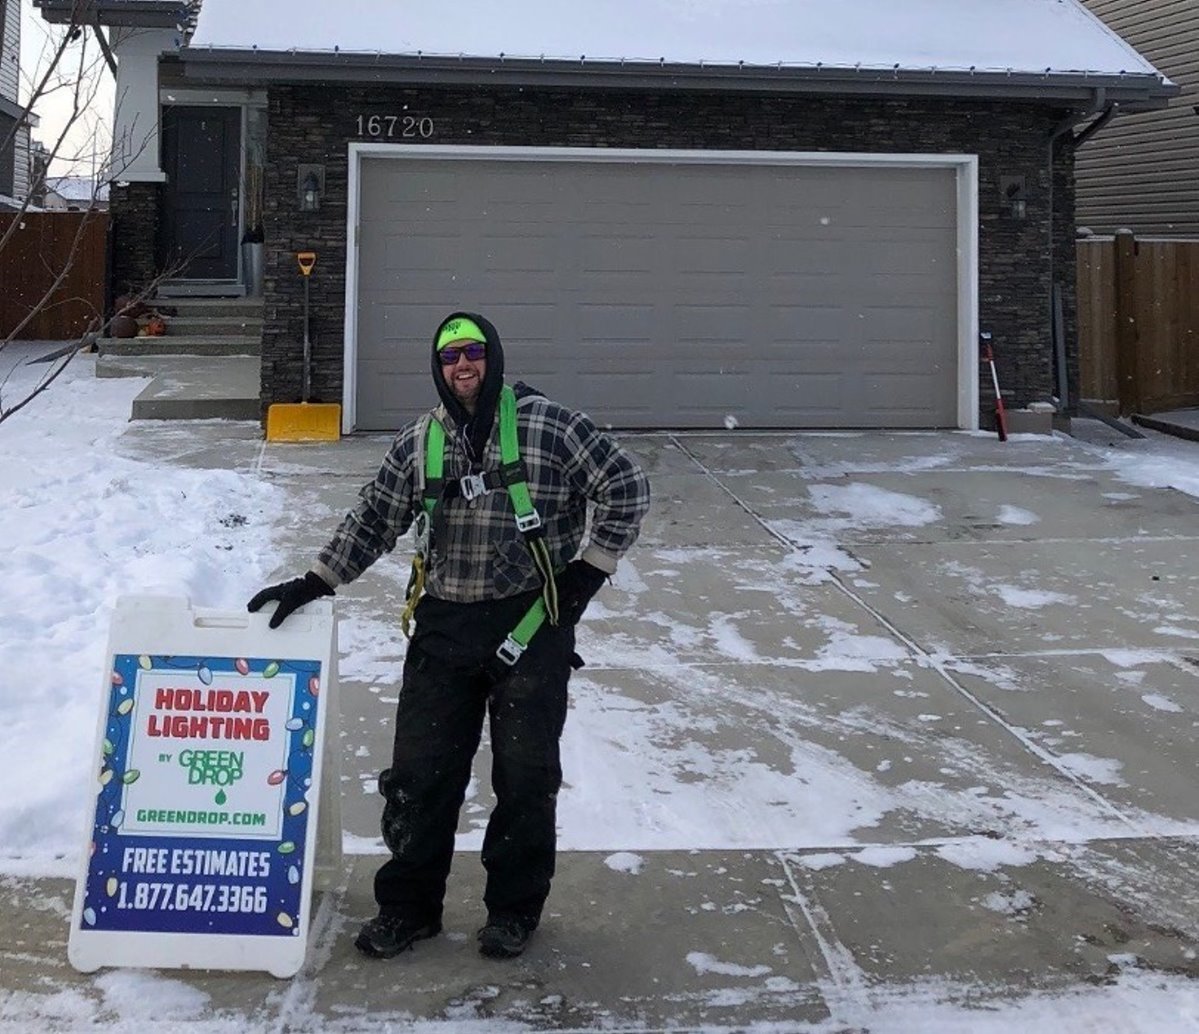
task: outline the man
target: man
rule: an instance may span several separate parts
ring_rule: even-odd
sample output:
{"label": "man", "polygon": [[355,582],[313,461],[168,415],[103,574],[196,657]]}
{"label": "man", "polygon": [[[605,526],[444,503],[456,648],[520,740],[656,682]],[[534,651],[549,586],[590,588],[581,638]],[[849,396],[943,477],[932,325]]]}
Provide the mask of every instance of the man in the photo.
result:
{"label": "man", "polygon": [[[554,870],[560,738],[567,713],[567,681],[576,658],[574,627],[590,600],[634,541],[649,505],[649,483],[635,462],[587,417],[550,401],[526,385],[504,386],[503,348],[495,326],[478,314],[457,312],[441,322],[433,338],[432,373],[442,405],[400,430],[376,476],[306,575],[260,591],[248,604],[251,611],[278,600],[270,625],[275,628],[290,612],[356,578],[417,521],[417,552],[402,624],[416,618],[399,693],[392,762],[379,776],[383,837],[392,855],[374,877],[379,914],[362,928],[355,945],[368,956],[389,958],[439,931],[457,824],[485,714],[489,712],[495,800],[483,844],[488,920],[478,934],[481,954],[498,959],[519,956],[539,922]],[[583,544],[589,504],[592,512],[588,543]]]}

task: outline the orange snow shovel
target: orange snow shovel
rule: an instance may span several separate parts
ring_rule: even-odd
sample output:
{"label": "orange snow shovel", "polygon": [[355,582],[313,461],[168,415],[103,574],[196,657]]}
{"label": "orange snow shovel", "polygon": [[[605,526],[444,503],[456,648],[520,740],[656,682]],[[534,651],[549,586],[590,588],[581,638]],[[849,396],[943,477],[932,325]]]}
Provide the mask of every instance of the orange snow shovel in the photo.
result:
{"label": "orange snow shovel", "polygon": [[268,441],[336,441],[340,438],[341,404],[311,402],[311,354],[309,288],[311,275],[316,263],[317,255],[312,251],[302,251],[296,255],[301,275],[304,279],[304,323],[302,401],[298,403],[277,403],[270,406],[267,413],[266,437]]}
{"label": "orange snow shovel", "polygon": [[990,333],[982,333],[981,337],[983,342],[983,359],[989,365],[995,396],[994,411],[999,441],[1006,442],[1008,437],[1006,415],[1003,399],[1001,394],[992,350]]}

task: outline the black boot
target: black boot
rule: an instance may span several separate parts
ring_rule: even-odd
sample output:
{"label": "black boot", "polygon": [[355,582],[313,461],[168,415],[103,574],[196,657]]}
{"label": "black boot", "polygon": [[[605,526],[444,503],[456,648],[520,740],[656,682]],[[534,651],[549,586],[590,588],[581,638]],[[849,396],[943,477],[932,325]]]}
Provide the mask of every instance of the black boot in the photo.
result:
{"label": "black boot", "polygon": [[356,938],[355,945],[362,953],[374,958],[391,958],[411,947],[418,940],[433,937],[441,931],[442,925],[439,920],[421,920],[385,913],[381,913],[364,925]]}
{"label": "black boot", "polygon": [[491,958],[504,959],[517,957],[523,952],[532,933],[538,924],[536,919],[516,916],[489,916],[488,922],[477,934],[480,945],[480,954]]}

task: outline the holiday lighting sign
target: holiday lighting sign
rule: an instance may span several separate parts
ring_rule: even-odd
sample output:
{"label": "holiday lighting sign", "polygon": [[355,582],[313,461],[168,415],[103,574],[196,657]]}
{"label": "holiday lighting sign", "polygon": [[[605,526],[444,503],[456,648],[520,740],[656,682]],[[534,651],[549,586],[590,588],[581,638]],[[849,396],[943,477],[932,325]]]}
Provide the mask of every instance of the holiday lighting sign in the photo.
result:
{"label": "holiday lighting sign", "polygon": [[309,793],[320,791],[311,784],[321,670],[318,661],[120,654],[115,655],[98,774],[99,783],[83,920],[92,929],[289,934],[298,922]]}

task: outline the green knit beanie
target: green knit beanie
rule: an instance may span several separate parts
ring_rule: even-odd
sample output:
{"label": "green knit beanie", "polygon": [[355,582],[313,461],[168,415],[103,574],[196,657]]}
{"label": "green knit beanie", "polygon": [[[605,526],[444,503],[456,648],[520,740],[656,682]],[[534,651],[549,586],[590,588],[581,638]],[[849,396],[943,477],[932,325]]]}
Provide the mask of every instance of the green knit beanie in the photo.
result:
{"label": "green knit beanie", "polygon": [[440,329],[437,337],[436,348],[439,352],[448,345],[454,342],[465,340],[486,343],[487,339],[480,327],[473,320],[463,317],[458,317],[447,322]]}

